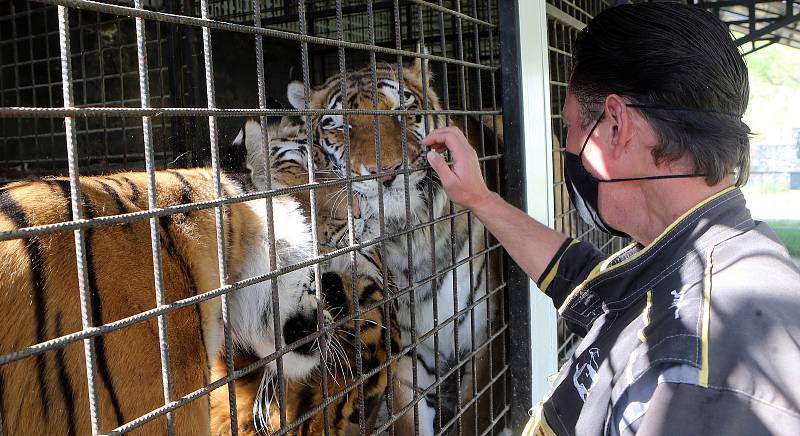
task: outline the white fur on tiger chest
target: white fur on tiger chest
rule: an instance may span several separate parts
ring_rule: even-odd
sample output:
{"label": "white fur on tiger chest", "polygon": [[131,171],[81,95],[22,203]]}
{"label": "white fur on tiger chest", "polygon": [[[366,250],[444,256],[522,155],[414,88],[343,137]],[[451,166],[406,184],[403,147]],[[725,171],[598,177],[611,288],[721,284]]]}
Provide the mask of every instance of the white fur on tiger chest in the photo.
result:
{"label": "white fur on tiger chest", "polygon": [[[274,331],[272,323],[264,321],[264,314],[273,317],[273,295],[272,280],[267,280],[233,291],[230,295],[230,311],[239,315],[231,319],[234,342],[249,346],[258,357],[265,357],[275,352]],[[274,239],[277,269],[296,264],[312,256],[310,229],[297,202],[287,197],[273,197]],[[293,314],[299,312],[311,313],[317,305],[312,289],[311,267],[303,267],[276,277],[279,296],[279,319],[286,320]],[[233,279],[238,280],[262,276],[272,270],[269,253],[269,229],[266,211],[266,199],[250,201],[246,203],[259,218],[262,230],[249,245],[246,257],[246,262]],[[304,378],[315,368],[319,360],[315,357],[292,353],[283,369],[288,378]],[[270,362],[269,366],[274,367],[276,362]]]}
{"label": "white fur on tiger chest", "polygon": [[[470,255],[470,244],[464,242],[453,263],[450,259],[451,251],[438,250],[436,269],[440,271],[462,262],[455,270],[451,270],[436,278],[436,323],[434,321],[434,296],[432,282],[425,283],[414,290],[414,324],[417,338],[437,328],[434,324],[438,325],[438,349],[440,358],[449,360],[456,357],[456,338],[454,326],[458,326],[458,350],[463,351],[471,349],[473,341],[472,332],[474,322],[475,335],[474,342],[477,347],[485,340],[487,330],[486,301],[480,302],[475,308],[453,318],[454,314],[465,309],[486,294],[485,282],[484,256],[475,257],[471,263],[467,260]],[[426,232],[414,232],[412,246],[412,257],[415,283],[428,279],[432,272],[430,235]],[[408,287],[408,257],[404,237],[400,237],[387,244],[387,263],[400,290]],[[411,310],[410,297],[398,297],[398,323],[403,327],[402,338],[403,344],[411,344]],[[484,245],[479,243],[483,235],[483,226],[473,219],[472,230],[472,252],[480,251]],[[421,343],[432,357],[435,348],[433,335]],[[448,233],[437,235],[437,238],[445,238],[449,243],[450,237]],[[470,267],[473,272],[470,280]],[[444,262],[441,257],[448,258]],[[455,284],[453,279],[455,271]]]}

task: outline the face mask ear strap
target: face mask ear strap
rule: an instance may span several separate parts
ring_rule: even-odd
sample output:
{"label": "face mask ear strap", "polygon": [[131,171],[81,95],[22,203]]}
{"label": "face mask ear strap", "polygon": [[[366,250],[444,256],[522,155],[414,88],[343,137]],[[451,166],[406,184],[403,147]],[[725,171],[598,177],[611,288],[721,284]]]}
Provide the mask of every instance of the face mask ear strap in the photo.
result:
{"label": "face mask ear strap", "polygon": [[584,151],[587,145],[590,138],[604,116],[605,111],[604,108],[599,117],[589,132],[578,156],[582,157]]}

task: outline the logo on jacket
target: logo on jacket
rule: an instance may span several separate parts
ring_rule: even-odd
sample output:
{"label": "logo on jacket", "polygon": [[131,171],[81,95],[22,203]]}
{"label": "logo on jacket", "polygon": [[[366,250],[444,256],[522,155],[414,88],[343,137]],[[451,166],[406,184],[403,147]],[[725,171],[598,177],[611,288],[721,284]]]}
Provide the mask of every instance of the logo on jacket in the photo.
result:
{"label": "logo on jacket", "polygon": [[588,395],[589,390],[597,377],[597,372],[599,368],[599,348],[591,348],[586,355],[582,356],[581,359],[586,361],[576,364],[574,373],[573,374],[573,383],[581,399],[585,402]]}
{"label": "logo on jacket", "polygon": [[696,298],[686,298],[687,292],[691,287],[691,285],[685,285],[679,290],[674,290],[670,292],[673,298],[672,304],[670,305],[669,309],[675,309],[674,314],[674,319],[680,319],[680,310],[686,306],[689,301],[696,300]]}

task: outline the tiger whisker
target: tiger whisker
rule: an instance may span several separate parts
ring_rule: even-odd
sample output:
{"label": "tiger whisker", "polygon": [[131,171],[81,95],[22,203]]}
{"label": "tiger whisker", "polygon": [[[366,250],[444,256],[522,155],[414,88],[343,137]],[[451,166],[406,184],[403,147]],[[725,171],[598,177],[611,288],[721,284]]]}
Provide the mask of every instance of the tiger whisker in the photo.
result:
{"label": "tiger whisker", "polygon": [[371,323],[381,328],[386,329],[386,326],[380,324],[372,320],[359,318],[353,318],[353,320],[357,321],[368,322],[366,323]]}
{"label": "tiger whisker", "polygon": [[336,344],[334,349],[339,355],[341,357],[340,366],[342,370],[342,375],[346,376],[344,369],[344,365],[345,363],[350,374],[350,378],[353,379],[353,374],[351,366],[349,360],[346,355],[346,353],[342,345],[337,337],[333,335],[332,340],[333,338],[332,344]]}
{"label": "tiger whisker", "polygon": [[338,356],[336,356],[334,347],[329,346],[328,353],[330,353],[331,360],[332,366],[333,364],[333,369],[328,368],[328,372],[334,382],[337,386],[341,386],[336,376],[337,370],[337,362]]}

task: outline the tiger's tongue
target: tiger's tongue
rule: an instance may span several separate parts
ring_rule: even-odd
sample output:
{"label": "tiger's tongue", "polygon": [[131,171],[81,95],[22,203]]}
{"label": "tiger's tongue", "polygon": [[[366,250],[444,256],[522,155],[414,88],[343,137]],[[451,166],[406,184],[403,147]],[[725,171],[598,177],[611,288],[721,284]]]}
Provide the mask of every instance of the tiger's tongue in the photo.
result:
{"label": "tiger's tongue", "polygon": [[360,200],[360,195],[356,194],[353,194],[352,202],[353,210],[353,218],[357,219],[361,217]]}

